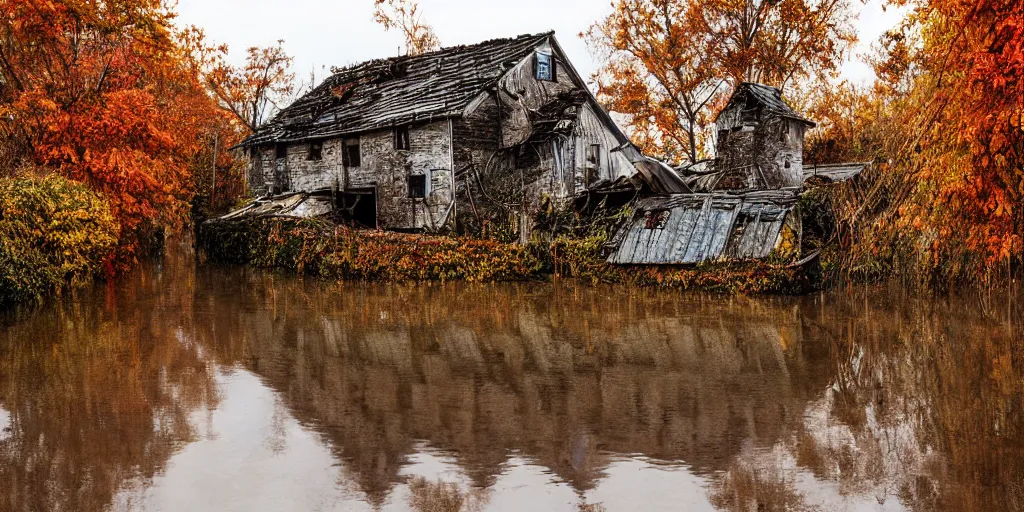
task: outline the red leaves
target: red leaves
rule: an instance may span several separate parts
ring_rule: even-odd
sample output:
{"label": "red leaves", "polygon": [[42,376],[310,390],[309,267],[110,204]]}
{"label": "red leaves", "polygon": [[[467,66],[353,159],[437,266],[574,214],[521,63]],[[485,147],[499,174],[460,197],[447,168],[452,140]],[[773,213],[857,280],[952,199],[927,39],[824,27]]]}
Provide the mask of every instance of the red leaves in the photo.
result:
{"label": "red leaves", "polygon": [[[230,128],[198,77],[193,46],[180,46],[172,38],[171,13],[160,0],[117,0],[101,2],[78,0],[0,0],[1,16],[12,23],[0,23],[0,36],[5,42],[0,81],[10,85],[0,97],[0,110],[8,114],[0,118],[0,132],[23,134],[31,151],[24,156],[40,165],[49,167],[104,194],[123,229],[122,246],[129,255],[148,230],[179,227],[185,221],[194,189],[192,174],[198,157],[210,151],[210,139]],[[230,132],[221,138],[221,147],[238,137]],[[186,30],[182,35],[183,45],[195,41]]]}

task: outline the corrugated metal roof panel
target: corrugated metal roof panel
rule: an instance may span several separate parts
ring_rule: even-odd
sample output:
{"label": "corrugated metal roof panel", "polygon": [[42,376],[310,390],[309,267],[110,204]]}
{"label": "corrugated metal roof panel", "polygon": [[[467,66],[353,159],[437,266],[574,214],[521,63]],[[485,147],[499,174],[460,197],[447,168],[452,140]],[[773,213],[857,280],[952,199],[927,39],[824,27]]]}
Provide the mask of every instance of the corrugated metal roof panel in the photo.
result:
{"label": "corrugated metal roof panel", "polygon": [[616,251],[609,257],[609,262],[619,264],[665,264],[696,263],[710,259],[716,259],[723,254],[738,211],[739,201],[726,198],[716,198],[712,196],[681,195],[664,198],[650,198],[640,202],[636,216],[623,228],[626,233]]}
{"label": "corrugated metal roof panel", "polygon": [[816,176],[825,178],[830,182],[844,182],[862,173],[872,163],[868,162],[855,162],[834,164],[816,165],[809,165],[805,162],[803,167],[804,179],[808,180]]}
{"label": "corrugated metal roof panel", "polygon": [[638,202],[635,215],[615,236],[616,246],[608,261],[614,264],[690,264],[725,258],[754,259],[767,257],[776,246],[782,228],[796,198],[794,193],[787,191],[766,191],[760,194],[752,193],[747,197],[722,194],[684,194],[646,198]]}

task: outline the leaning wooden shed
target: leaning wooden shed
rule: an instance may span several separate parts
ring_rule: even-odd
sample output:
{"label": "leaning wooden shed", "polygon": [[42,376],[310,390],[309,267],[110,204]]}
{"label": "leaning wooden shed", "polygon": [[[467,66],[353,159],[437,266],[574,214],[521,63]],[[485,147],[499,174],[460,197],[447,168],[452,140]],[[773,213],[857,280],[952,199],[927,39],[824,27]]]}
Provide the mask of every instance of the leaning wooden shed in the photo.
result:
{"label": "leaning wooden shed", "polygon": [[687,264],[726,259],[755,259],[767,257],[778,243],[782,229],[796,202],[798,191],[789,189],[750,192],[740,195],[722,193],[700,194],[683,194],[649,197],[637,202],[634,215],[618,232],[612,242],[613,251],[607,261],[614,264]]}

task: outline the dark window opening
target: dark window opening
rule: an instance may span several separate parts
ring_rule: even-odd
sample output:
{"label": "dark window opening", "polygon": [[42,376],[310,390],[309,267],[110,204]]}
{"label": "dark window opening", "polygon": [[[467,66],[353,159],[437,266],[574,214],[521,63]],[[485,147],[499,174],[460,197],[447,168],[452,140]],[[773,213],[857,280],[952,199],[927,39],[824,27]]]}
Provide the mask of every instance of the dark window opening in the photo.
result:
{"label": "dark window opening", "polygon": [[408,179],[408,198],[426,198],[426,175],[410,175]]}
{"label": "dark window opening", "polygon": [[666,228],[670,214],[670,210],[652,210],[645,212],[645,229],[654,230],[661,230]]}
{"label": "dark window opening", "polygon": [[284,144],[275,144],[275,159],[283,159],[287,157],[287,146]]}
{"label": "dark window opening", "polygon": [[322,154],[323,146],[322,142],[312,142],[309,146],[309,151],[307,156],[307,160],[317,161],[322,160]]}
{"label": "dark window opening", "polygon": [[377,220],[376,189],[371,188],[357,188],[345,191],[339,194],[338,201],[339,212],[344,223],[353,227],[374,229],[378,227]]}
{"label": "dark window opening", "polygon": [[557,82],[556,67],[554,58],[551,53],[539,52],[535,54],[535,75],[537,80]]}
{"label": "dark window opening", "polygon": [[599,144],[592,144],[587,147],[586,158],[586,183],[589,185],[599,180],[603,172],[602,159],[602,146]]}
{"label": "dark window opening", "polygon": [[347,167],[361,167],[361,155],[359,141],[358,139],[354,139],[345,141],[342,155],[343,159],[343,165]]}
{"label": "dark window opening", "polygon": [[396,150],[410,150],[409,126],[396,127],[394,131],[394,145]]}
{"label": "dark window opening", "polygon": [[514,154],[515,165],[516,169],[530,169],[540,164],[540,157],[536,148],[527,144],[519,146]]}

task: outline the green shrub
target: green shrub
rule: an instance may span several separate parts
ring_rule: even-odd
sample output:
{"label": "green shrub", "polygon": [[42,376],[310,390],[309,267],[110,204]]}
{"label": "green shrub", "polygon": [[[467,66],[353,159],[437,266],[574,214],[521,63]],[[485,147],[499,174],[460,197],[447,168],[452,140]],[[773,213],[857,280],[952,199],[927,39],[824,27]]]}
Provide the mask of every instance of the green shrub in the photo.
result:
{"label": "green shrub", "polygon": [[0,304],[37,300],[50,293],[59,294],[72,287],[81,285],[95,276],[111,256],[118,243],[119,227],[106,201],[84,185],[55,175],[40,177],[25,174],[10,178],[0,178]]}

